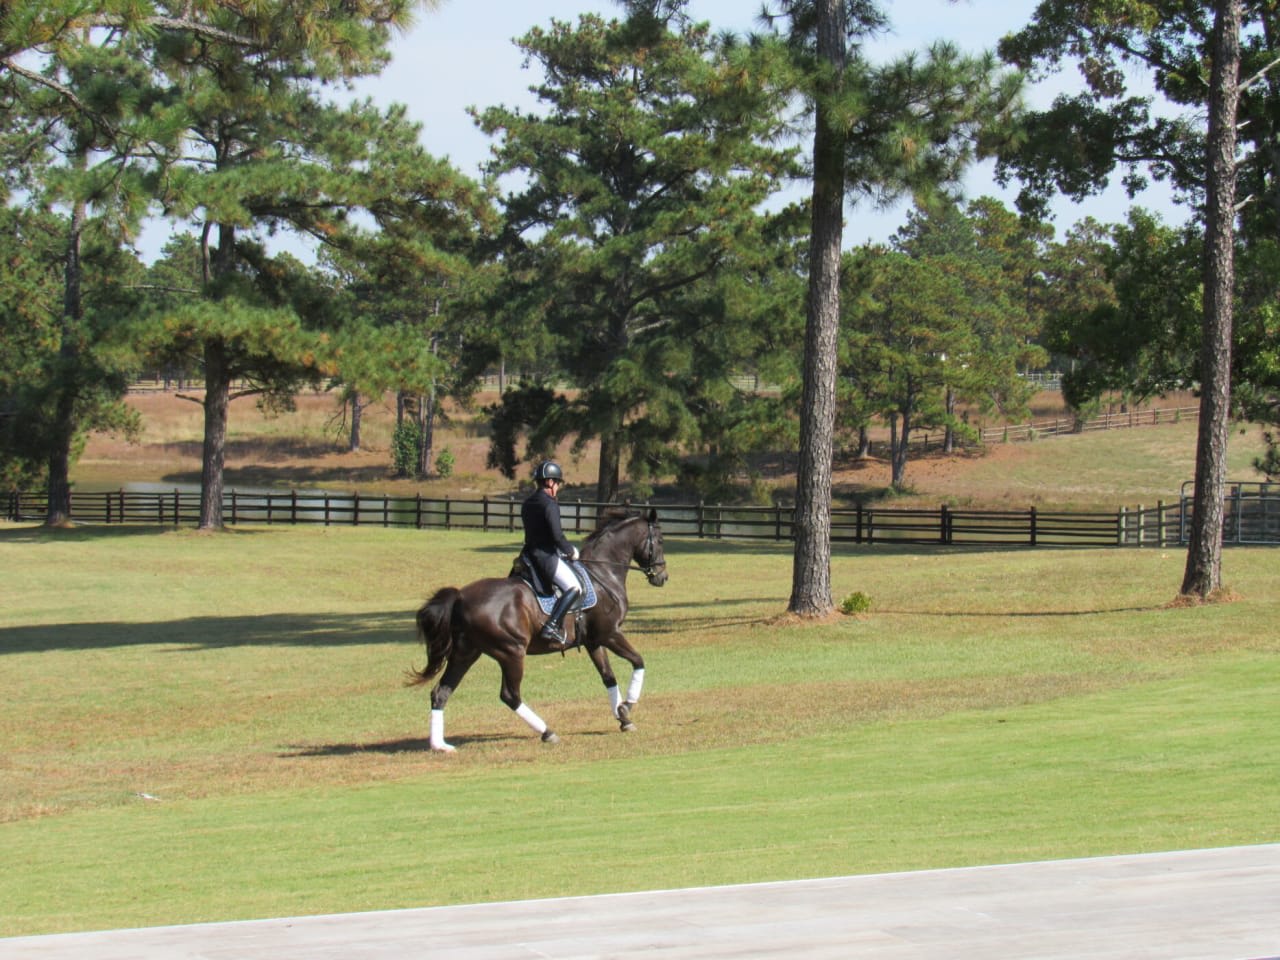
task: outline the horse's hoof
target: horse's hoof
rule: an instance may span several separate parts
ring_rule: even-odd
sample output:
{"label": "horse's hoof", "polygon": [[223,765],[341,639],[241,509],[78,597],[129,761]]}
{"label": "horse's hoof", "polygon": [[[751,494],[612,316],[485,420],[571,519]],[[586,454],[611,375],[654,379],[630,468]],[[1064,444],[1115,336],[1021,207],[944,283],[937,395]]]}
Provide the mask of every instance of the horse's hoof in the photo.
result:
{"label": "horse's hoof", "polygon": [[448,743],[442,742],[438,744],[431,744],[430,749],[432,752],[446,754],[451,754],[456,752],[456,748]]}
{"label": "horse's hoof", "polygon": [[560,739],[552,730],[546,730],[541,736],[542,743],[555,744],[560,743]]}
{"label": "horse's hoof", "polygon": [[616,718],[624,724],[630,722],[630,710],[628,704],[625,702],[620,702],[616,711]]}
{"label": "horse's hoof", "polygon": [[620,726],[621,732],[631,732],[637,729],[636,724],[628,719],[621,721]]}

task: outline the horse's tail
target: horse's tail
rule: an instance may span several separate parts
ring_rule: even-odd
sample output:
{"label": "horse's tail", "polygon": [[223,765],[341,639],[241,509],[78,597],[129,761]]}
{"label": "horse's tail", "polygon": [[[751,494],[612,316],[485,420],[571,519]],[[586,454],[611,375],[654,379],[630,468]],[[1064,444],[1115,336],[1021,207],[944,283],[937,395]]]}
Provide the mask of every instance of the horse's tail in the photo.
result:
{"label": "horse's tail", "polygon": [[453,640],[453,614],[455,605],[461,594],[456,587],[443,587],[418,610],[416,617],[418,639],[424,643],[428,658],[426,666],[420,671],[412,669],[407,673],[407,685],[419,685],[427,683],[439,673],[452,650]]}

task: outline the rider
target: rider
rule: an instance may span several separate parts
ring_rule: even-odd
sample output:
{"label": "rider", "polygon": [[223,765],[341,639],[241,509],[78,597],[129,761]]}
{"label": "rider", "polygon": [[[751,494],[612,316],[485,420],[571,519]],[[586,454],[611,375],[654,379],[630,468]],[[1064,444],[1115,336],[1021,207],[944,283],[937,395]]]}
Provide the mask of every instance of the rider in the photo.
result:
{"label": "rider", "polygon": [[563,481],[563,471],[556,461],[546,460],[537,465],[534,474],[536,489],[523,503],[524,551],[546,583],[553,583],[561,592],[539,636],[553,649],[563,650],[567,647],[563,624],[564,618],[580,594],[580,584],[566,560],[578,560],[578,549],[571,545],[563,534],[557,496]]}

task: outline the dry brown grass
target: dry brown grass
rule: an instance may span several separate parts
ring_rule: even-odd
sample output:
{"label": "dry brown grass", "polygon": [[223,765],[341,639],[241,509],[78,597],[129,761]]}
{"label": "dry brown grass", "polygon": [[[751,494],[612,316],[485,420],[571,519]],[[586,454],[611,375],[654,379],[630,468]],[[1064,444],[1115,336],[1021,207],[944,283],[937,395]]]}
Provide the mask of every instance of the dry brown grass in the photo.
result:
{"label": "dry brown grass", "polygon": [[[980,508],[1104,509],[1177,500],[1180,484],[1193,474],[1195,420],[1183,423],[964,449],[947,456],[936,449],[914,455],[907,468],[907,493],[890,493],[890,465],[883,458],[858,459],[838,450],[833,469],[833,493],[838,502],[868,501],[890,506],[936,508],[939,503]],[[229,488],[310,488],[396,495],[467,498],[509,494],[520,487],[486,466],[490,438],[482,408],[497,400],[496,392],[481,393],[467,409],[446,402],[446,421],[436,430],[435,451],[449,450],[456,460],[452,477],[411,480],[393,476],[391,448],[395,400],[389,396],[365,409],[362,449],[348,451],[346,427],[334,393],[304,393],[297,398],[297,411],[276,417],[265,416],[246,398],[233,405],[227,441],[226,483]],[[198,404],[162,391],[132,393],[128,402],[140,412],[145,428],[140,444],[102,435],[91,438],[72,478],[82,490],[115,489],[130,483],[198,485],[200,477],[202,410]],[[794,501],[794,453],[789,451],[763,459],[752,477],[741,477],[741,495]],[[559,453],[571,481],[564,498],[594,500],[598,448],[593,444],[577,459],[567,444]],[[1233,436],[1233,480],[1258,479],[1248,462],[1262,446],[1256,430]],[[1060,394],[1046,391],[1036,396],[1031,409],[1037,418],[1065,414]],[[696,492],[663,486],[654,502],[691,502],[701,499]],[[1187,406],[1194,399],[1184,395],[1153,401],[1147,407]],[[873,440],[884,441],[883,430],[873,432]]]}
{"label": "dry brown grass", "polygon": [[[480,394],[471,409],[446,402],[447,421],[436,431],[435,454],[449,448],[456,460],[452,478],[417,481],[394,476],[390,443],[395,421],[394,397],[369,405],[363,415],[361,449],[349,451],[348,427],[335,393],[300,393],[294,412],[268,417],[247,398],[234,402],[229,422],[225,474],[228,487],[309,487],[365,491],[373,493],[475,496],[508,490],[514,485],[486,465],[489,440],[480,407],[496,400],[496,394]],[[130,443],[119,437],[97,436],[91,438],[73,474],[81,489],[113,489],[125,483],[199,484],[204,413],[199,405],[172,392],[146,391],[131,394],[127,402],[140,413],[145,428],[140,443]],[[573,465],[574,478],[594,480],[596,464],[589,457]]]}

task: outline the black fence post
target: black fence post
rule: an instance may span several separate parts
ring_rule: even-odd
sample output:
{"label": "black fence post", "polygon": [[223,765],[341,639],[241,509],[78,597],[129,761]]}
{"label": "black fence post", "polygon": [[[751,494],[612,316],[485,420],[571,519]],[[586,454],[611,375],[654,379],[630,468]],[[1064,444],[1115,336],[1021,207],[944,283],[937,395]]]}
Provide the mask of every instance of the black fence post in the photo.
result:
{"label": "black fence post", "polygon": [[1038,535],[1037,511],[1036,507],[1032,506],[1029,512],[1030,531],[1029,532],[1029,545],[1033,547],[1037,545]]}

